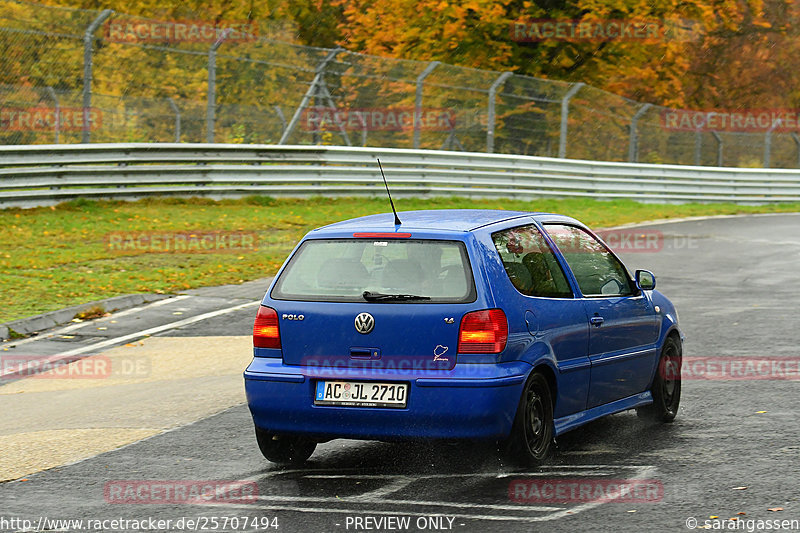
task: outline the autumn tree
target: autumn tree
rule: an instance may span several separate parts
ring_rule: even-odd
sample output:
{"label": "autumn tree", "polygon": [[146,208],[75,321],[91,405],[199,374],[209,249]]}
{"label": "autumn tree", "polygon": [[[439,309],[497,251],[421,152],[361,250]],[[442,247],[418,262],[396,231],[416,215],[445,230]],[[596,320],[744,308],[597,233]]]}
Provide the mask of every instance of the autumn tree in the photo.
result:
{"label": "autumn tree", "polygon": [[[787,21],[782,14],[798,9],[786,0],[725,0],[714,2],[707,0],[508,0],[459,2],[443,0],[338,0],[343,8],[344,20],[340,27],[343,46],[368,53],[424,60],[439,60],[471,67],[513,71],[522,74],[575,82],[581,81],[634,99],[674,106],[705,105],[736,101],[752,92],[752,82],[769,91],[772,77],[762,77],[768,71],[783,82],[786,94],[794,92],[787,77],[786,61],[795,49],[786,36]],[[577,22],[617,20],[660,24],[659,39],[541,39],[522,42],[512,34],[513,23],[532,20],[571,21]],[[731,86],[717,84],[705,94],[702,88],[721,80],[717,67],[731,66],[723,77]],[[784,45],[781,49],[770,50],[776,39]]]}

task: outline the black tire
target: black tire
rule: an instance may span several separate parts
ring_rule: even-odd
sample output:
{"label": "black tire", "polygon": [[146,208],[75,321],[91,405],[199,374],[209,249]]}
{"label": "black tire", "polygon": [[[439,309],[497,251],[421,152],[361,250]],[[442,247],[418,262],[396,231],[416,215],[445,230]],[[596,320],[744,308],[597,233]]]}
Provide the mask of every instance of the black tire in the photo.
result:
{"label": "black tire", "polygon": [[265,458],[272,462],[279,464],[284,464],[299,465],[305,462],[313,453],[317,444],[315,441],[303,437],[288,435],[277,435],[266,431],[256,427],[255,429],[257,442],[261,452]]}
{"label": "black tire", "polygon": [[653,398],[653,404],[636,409],[637,415],[644,420],[659,423],[671,423],[676,417],[680,401],[682,351],[681,342],[671,335],[665,340],[652,386],[651,391]]}
{"label": "black tire", "polygon": [[534,372],[529,378],[522,393],[515,418],[511,433],[508,439],[502,443],[501,449],[506,458],[513,463],[524,466],[537,466],[543,463],[549,456],[553,448],[554,435],[553,414],[553,403],[549,384],[546,378],[540,373]]}

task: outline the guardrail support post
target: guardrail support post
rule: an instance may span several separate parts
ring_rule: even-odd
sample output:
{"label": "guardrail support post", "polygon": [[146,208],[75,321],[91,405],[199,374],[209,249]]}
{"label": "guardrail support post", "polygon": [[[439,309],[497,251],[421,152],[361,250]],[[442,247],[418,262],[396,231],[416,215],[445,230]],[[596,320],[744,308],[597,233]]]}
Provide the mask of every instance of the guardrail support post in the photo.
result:
{"label": "guardrail support post", "polygon": [[569,101],[586,83],[580,82],[573,85],[562,99],[561,104],[561,121],[560,125],[559,158],[566,158],[567,140],[567,125],[569,110]]}
{"label": "guardrail support post", "polygon": [[649,103],[644,103],[637,111],[632,118],[629,128],[630,132],[628,162],[638,162],[639,151],[638,149],[639,145],[638,140],[638,129],[637,127],[638,119],[653,105]]}
{"label": "guardrail support post", "polygon": [[417,78],[416,83],[415,101],[414,120],[413,146],[416,150],[420,147],[421,116],[422,111],[423,85],[425,79],[440,63],[440,61],[434,61],[429,64]]}
{"label": "guardrail support post", "polygon": [[306,107],[311,97],[316,95],[319,86],[324,76],[327,65],[341,52],[345,50],[341,46],[331,50],[323,61],[317,66],[315,76],[309,88],[303,97],[300,103],[288,125],[285,129],[278,143],[280,145],[285,144],[295,127],[300,118],[302,112]]}
{"label": "guardrail support post", "polygon": [[711,131],[712,136],[713,136],[717,143],[717,166],[719,167],[723,166],[723,141],[720,135],[715,131]]}
{"label": "guardrail support post", "polygon": [[93,48],[94,34],[101,24],[115,12],[110,9],[106,9],[99,14],[89,25],[86,29],[84,35],[84,70],[83,85],[82,136],[81,143],[90,143],[90,135],[89,114],[91,107],[91,88],[93,76]]}
{"label": "guardrail support post", "polygon": [[54,106],[54,137],[55,135],[54,143],[59,145],[60,139],[60,123],[61,119],[60,102],[58,97],[54,90],[51,86],[47,86],[46,88],[48,96],[50,97],[53,102]]}
{"label": "guardrail support post", "polygon": [[496,115],[495,108],[496,93],[499,88],[514,73],[506,71],[502,73],[492,84],[489,89],[488,104],[487,131],[487,152],[491,154],[494,150],[495,128]]}
{"label": "guardrail support post", "polygon": [[220,36],[210,47],[208,53],[208,83],[207,106],[207,122],[206,141],[209,143],[214,143],[215,137],[215,122],[216,100],[216,53],[219,48],[227,37],[231,30],[229,27]]}
{"label": "guardrail support post", "polygon": [[169,104],[175,115],[175,142],[178,143],[180,142],[181,134],[181,114],[179,109],[173,98],[169,97],[168,96],[167,100]]}

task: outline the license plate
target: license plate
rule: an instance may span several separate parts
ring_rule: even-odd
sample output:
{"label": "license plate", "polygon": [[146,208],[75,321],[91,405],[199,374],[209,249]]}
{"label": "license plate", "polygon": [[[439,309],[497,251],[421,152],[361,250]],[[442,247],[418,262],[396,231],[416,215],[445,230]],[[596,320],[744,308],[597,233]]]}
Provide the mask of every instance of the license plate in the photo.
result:
{"label": "license plate", "polygon": [[399,383],[356,382],[342,381],[317,381],[314,405],[330,405],[364,407],[379,407],[402,408],[406,407],[408,384]]}

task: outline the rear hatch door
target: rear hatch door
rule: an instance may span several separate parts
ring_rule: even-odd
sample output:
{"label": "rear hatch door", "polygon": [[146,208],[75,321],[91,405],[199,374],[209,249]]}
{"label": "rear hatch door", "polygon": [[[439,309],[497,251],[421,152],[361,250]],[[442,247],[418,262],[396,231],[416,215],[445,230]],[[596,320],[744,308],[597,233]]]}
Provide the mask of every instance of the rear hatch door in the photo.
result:
{"label": "rear hatch door", "polygon": [[285,364],[349,368],[448,369],[455,365],[460,319],[469,303],[476,301],[476,290],[466,246],[462,241],[439,239],[386,238],[375,237],[358,239],[308,239],[299,247],[273,286],[268,303],[278,311],[283,356]]}

